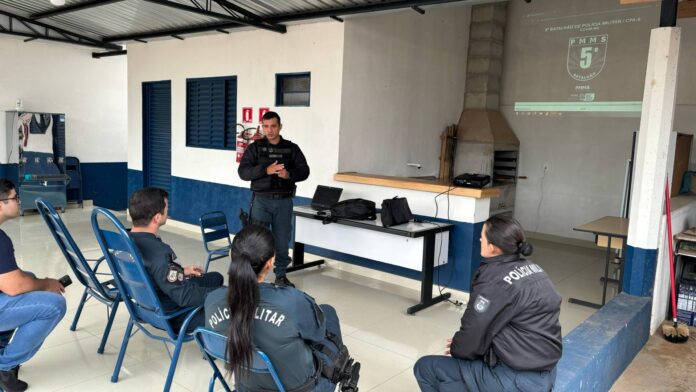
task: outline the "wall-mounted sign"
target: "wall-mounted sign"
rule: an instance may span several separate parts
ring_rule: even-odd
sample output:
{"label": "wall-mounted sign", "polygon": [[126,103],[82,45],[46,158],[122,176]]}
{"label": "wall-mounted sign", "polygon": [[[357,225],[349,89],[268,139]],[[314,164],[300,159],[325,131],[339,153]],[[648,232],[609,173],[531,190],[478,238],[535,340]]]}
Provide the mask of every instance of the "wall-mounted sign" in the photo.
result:
{"label": "wall-mounted sign", "polygon": [[270,111],[270,108],[266,108],[268,107],[264,108],[259,108],[259,115],[258,120],[260,124],[262,121],[263,116],[265,113]]}
{"label": "wall-mounted sign", "polygon": [[253,121],[253,108],[251,107],[243,107],[242,110],[242,122],[245,123],[252,123]]}

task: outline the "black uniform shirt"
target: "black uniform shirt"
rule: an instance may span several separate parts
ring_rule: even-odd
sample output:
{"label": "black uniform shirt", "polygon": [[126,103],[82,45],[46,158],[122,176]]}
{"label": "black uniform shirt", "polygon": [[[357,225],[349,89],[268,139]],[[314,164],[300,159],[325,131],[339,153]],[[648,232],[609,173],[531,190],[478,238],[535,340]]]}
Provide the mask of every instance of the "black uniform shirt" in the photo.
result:
{"label": "black uniform shirt", "polygon": [[484,260],[475,275],[467,308],[461,320],[461,328],[455,333],[451,347],[452,357],[470,360],[483,359],[490,365],[494,364],[497,358],[513,369],[522,370],[551,370],[561,357],[562,348],[561,331],[559,320],[561,298],[546,273],[537,265],[517,255],[503,255]]}
{"label": "black uniform shirt", "polygon": [[165,311],[169,312],[183,307],[203,305],[206,295],[218,287],[204,287],[193,283],[184,276],[184,268],[179,264],[175,262],[176,256],[170,246],[166,244],[158,237],[151,233],[141,232],[131,232],[130,234],[141,254],[147,271],[154,283],[156,293]]}
{"label": "black uniform shirt", "polygon": [[19,269],[17,265],[14,253],[14,249],[13,244],[11,240],[3,230],[0,230],[0,274],[11,272],[15,270]]}
{"label": "black uniform shirt", "polygon": [[[270,144],[265,138],[252,143],[245,151],[238,169],[238,174],[242,180],[251,181],[251,190],[258,193],[280,193],[293,194],[295,190],[295,183],[303,181],[309,177],[309,167],[301,150],[297,145],[280,137],[280,142],[275,145]],[[283,179],[276,175],[270,175],[266,174],[266,168],[276,161],[284,165],[289,174],[289,179]]]}
{"label": "black uniform shirt", "polygon": [[[307,383],[315,374],[314,358],[309,344],[322,342],[326,335],[326,328],[324,314],[311,296],[297,289],[288,287],[279,287],[263,282],[259,287],[260,301],[255,311],[253,329],[253,342],[257,348],[267,354],[287,390],[295,389]],[[229,327],[229,313],[225,291],[223,287],[211,294],[205,302],[206,327],[227,336]],[[242,378],[237,385],[239,391],[254,390],[276,390],[275,385],[269,374],[250,373],[249,377]]]}

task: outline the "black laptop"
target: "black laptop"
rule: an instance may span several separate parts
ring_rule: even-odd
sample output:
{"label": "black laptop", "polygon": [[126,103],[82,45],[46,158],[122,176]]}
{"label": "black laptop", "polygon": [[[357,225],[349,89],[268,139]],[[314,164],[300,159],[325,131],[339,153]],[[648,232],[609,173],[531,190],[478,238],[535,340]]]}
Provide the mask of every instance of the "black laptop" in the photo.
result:
{"label": "black laptop", "polygon": [[318,185],[316,189],[313,197],[311,203],[311,208],[317,211],[325,211],[330,209],[332,205],[333,205],[339,201],[342,192],[342,188],[333,187]]}

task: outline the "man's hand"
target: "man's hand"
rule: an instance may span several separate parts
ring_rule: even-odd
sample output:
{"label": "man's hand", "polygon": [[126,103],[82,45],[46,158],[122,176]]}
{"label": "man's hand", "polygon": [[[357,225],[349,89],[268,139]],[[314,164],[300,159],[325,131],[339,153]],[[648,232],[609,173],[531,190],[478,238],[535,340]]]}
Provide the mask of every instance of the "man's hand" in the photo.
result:
{"label": "man's hand", "polygon": [[63,286],[58,280],[51,278],[45,278],[44,280],[43,278],[44,284],[44,291],[48,291],[53,292],[57,294],[63,294],[65,291]]}
{"label": "man's hand", "polygon": [[452,339],[447,339],[445,354],[446,355],[451,355],[450,348],[452,343]]}
{"label": "man's hand", "polygon": [[187,276],[199,276],[203,275],[203,269],[199,266],[195,265],[192,265],[184,267],[184,274]]}
{"label": "man's hand", "polygon": [[289,179],[290,175],[290,173],[284,168],[277,173],[279,177],[285,179]]}
{"label": "man's hand", "polygon": [[280,171],[284,170],[284,164],[279,164],[277,160],[275,162],[267,167],[266,172],[269,175],[279,174]]}

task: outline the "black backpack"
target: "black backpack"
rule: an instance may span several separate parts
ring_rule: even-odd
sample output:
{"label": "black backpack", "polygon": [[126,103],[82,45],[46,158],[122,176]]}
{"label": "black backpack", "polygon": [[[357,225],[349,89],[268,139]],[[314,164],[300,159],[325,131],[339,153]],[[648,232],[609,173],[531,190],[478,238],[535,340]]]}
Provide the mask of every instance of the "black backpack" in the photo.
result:
{"label": "black backpack", "polygon": [[331,206],[330,213],[331,211],[331,218],[336,218],[360,220],[376,220],[376,207],[375,202],[358,198],[356,199],[350,199],[339,202]]}

